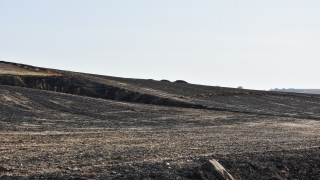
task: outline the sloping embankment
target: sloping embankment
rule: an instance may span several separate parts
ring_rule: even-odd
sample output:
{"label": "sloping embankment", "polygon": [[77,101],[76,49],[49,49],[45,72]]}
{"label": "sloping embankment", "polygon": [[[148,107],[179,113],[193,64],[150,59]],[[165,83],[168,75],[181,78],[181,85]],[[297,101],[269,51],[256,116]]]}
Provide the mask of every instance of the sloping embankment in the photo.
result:
{"label": "sloping embankment", "polygon": [[[305,118],[319,120],[320,117],[316,115],[316,111],[313,107],[316,103],[313,99],[315,95],[311,95],[268,92],[252,90],[246,90],[227,88],[223,88],[200,86],[184,83],[170,83],[165,84],[154,81],[137,80],[131,79],[129,81],[124,78],[117,78],[87,74],[77,73],[52,69],[42,68],[26,65],[0,61],[0,72],[10,72],[8,73],[0,73],[0,85],[7,85],[58,92],[83,96],[121,101],[176,107],[202,109],[223,111],[273,116]],[[292,103],[290,98],[294,98],[298,102],[303,99],[307,108],[308,106],[309,110],[306,114],[304,111],[299,113],[284,108],[297,105]],[[279,111],[273,107],[280,102],[273,96],[279,97],[278,99],[285,97],[287,101],[279,103],[281,106]],[[243,103],[247,103],[244,108]]]}
{"label": "sloping embankment", "polygon": [[7,75],[0,75],[0,84],[3,85],[16,86],[37,89],[45,90],[64,93],[91,97],[122,101],[151,104],[169,106],[203,109],[206,107],[205,106],[192,104],[181,101],[175,100],[168,98],[158,97],[154,95],[144,94],[113,86],[100,84],[98,83],[82,80],[76,78],[64,76],[29,76]]}

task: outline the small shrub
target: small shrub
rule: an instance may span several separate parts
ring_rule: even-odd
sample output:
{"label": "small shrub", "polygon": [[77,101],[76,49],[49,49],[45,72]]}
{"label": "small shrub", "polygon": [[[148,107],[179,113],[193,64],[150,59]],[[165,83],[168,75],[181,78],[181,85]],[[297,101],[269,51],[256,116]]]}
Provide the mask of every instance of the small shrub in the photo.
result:
{"label": "small shrub", "polygon": [[177,80],[174,82],[179,83],[188,83],[186,81],[182,80]]}
{"label": "small shrub", "polygon": [[167,82],[171,82],[169,80],[163,79],[160,81]]}

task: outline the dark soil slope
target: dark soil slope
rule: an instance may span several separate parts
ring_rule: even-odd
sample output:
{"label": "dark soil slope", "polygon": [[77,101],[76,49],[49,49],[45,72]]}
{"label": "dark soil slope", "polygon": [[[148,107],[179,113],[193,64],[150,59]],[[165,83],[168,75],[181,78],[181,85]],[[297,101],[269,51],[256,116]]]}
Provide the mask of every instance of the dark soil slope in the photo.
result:
{"label": "dark soil slope", "polygon": [[269,92],[195,85],[186,83],[120,78],[86,74],[41,68],[4,62],[0,62],[0,75],[0,164],[0,179],[216,179],[213,175],[200,167],[206,160],[213,158],[218,160],[236,179],[320,179],[320,127],[319,96],[303,94]]}
{"label": "dark soil slope", "polygon": [[47,73],[45,76],[35,75],[8,74],[0,75],[0,84],[47,90],[66,93],[99,98],[158,105],[204,109],[218,110],[275,116],[292,117],[319,119],[320,107],[319,101],[320,95],[301,94],[293,93],[282,93],[240,89],[198,85],[185,83],[162,81],[122,78],[88,74],[42,68],[5,62],[0,62],[0,65],[4,66],[6,70],[11,68],[18,72],[20,67],[22,72],[26,70]]}

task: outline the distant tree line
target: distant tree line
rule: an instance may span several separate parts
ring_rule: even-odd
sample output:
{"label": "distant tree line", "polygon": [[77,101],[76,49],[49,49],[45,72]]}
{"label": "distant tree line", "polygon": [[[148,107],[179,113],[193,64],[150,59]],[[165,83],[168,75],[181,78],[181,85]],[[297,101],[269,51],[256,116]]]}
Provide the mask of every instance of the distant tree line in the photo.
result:
{"label": "distant tree line", "polygon": [[292,88],[284,89],[286,88],[278,89],[280,88],[276,88],[268,90],[270,91],[285,92],[300,93],[315,94],[320,94],[320,89],[296,89]]}
{"label": "distant tree line", "polygon": [[270,89],[270,91],[275,91],[288,92],[299,92],[302,90],[298,89],[290,88],[287,89],[283,88],[281,89],[277,88],[273,88],[275,89]]}

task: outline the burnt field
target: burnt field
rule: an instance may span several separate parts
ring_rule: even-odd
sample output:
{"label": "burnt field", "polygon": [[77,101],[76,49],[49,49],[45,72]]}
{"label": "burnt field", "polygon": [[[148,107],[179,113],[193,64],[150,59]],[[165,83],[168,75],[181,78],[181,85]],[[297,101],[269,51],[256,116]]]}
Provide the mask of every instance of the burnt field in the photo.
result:
{"label": "burnt field", "polygon": [[[235,179],[320,179],[320,96],[315,95],[258,91],[196,85],[181,82],[129,79],[53,70],[0,62],[0,67],[6,67],[0,77],[0,179],[216,179],[211,173],[201,167],[207,159],[217,159]],[[25,69],[20,73],[19,68]],[[40,74],[50,72],[43,76]]]}

